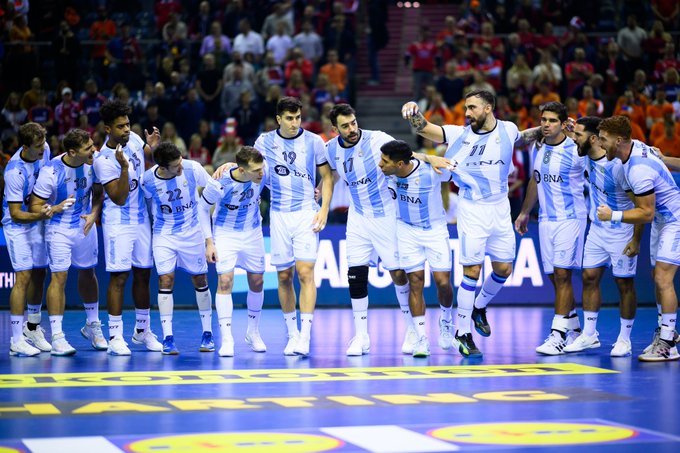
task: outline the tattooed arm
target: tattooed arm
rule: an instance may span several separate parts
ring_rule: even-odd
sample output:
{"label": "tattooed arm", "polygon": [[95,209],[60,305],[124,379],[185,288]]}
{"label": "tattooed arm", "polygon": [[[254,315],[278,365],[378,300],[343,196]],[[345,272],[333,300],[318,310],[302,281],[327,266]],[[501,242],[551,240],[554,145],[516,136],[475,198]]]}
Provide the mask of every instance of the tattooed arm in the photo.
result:
{"label": "tattooed arm", "polygon": [[524,144],[529,144],[532,142],[537,141],[543,138],[543,135],[540,127],[533,127],[535,128],[526,129],[520,132],[520,139],[516,142],[515,146],[520,146]]}
{"label": "tattooed arm", "polygon": [[402,115],[405,120],[406,118],[419,135],[436,143],[442,143],[444,140],[444,133],[442,128],[427,121],[419,110],[419,109],[416,103],[411,101],[403,105],[402,110]]}

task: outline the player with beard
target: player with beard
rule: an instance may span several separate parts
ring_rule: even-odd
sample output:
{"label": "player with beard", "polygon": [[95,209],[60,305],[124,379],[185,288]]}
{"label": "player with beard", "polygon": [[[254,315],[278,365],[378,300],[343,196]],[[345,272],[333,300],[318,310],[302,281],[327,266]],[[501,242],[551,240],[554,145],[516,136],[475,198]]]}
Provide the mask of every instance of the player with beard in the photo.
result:
{"label": "player with beard", "polygon": [[530,180],[521,211],[515,222],[515,229],[521,235],[526,232],[530,213],[538,200],[539,204],[539,236],[542,262],[544,271],[549,277],[555,289],[555,312],[551,327],[551,332],[543,344],[536,348],[536,352],[548,355],[564,354],[563,348],[575,339],[580,332],[579,318],[576,314],[572,280],[572,269],[581,269],[584,238],[587,221],[587,211],[584,194],[586,159],[578,155],[576,143],[564,133],[569,123],[566,107],[558,102],[549,102],[540,106],[542,139],[534,143],[531,150],[534,177]]}
{"label": "player with beard", "polygon": [[[458,325],[454,340],[461,354],[467,357],[481,357],[482,353],[475,344],[471,334],[472,321],[479,335],[488,337],[491,331],[486,316],[486,307],[503,286],[512,271],[512,263],[515,257],[515,235],[513,231],[508,196],[508,176],[512,170],[513,147],[518,143],[534,140],[540,132],[538,128],[529,129],[520,133],[514,123],[496,119],[493,113],[495,106],[495,95],[483,89],[466,94],[464,109],[468,126],[438,126],[428,122],[419,111],[416,102],[407,102],[402,108],[402,116],[407,119],[420,135],[437,143],[447,143],[448,147],[445,155],[456,167],[451,179],[460,187],[457,226],[460,245],[460,260],[464,270],[464,277],[457,294],[458,312]],[[490,257],[493,269],[491,276],[485,280],[479,295],[475,299],[475,291],[486,254]]]}
{"label": "player with beard", "polygon": [[631,139],[632,129],[629,118],[622,116],[616,116],[603,120],[599,126],[599,138],[601,146],[607,153],[608,160],[618,158],[622,161],[625,189],[631,190],[635,197],[635,208],[615,211],[603,204],[597,208],[597,215],[600,220],[614,223],[639,224],[651,223],[650,252],[657,301],[662,306],[662,317],[659,335],[654,341],[638,358],[642,361],[667,361],[680,359],[674,337],[678,303],[673,281],[680,261],[680,250],[677,239],[680,235],[680,189],[675,183],[669,171],[655,150],[640,141]]}
{"label": "player with beard", "polygon": [[597,117],[582,117],[576,121],[573,133],[573,139],[578,147],[578,156],[587,156],[587,178],[590,184],[589,196],[590,202],[589,217],[591,221],[583,254],[583,291],[582,296],[584,315],[583,333],[571,343],[564,348],[564,352],[577,352],[600,346],[596,325],[601,304],[600,282],[606,268],[610,266],[621,297],[620,308],[620,330],[619,335],[610,353],[613,357],[629,356],[632,351],[630,337],[636,310],[636,298],[634,280],[643,226],[598,220],[597,207],[604,204],[616,211],[633,209],[632,194],[623,189],[623,167],[619,158],[609,161],[606,157],[606,152],[600,145],[598,137],[598,127],[602,119]]}
{"label": "player with beard", "polygon": [[136,324],[132,342],[145,345],[149,351],[161,351],[162,346],[151,330],[149,321],[150,311],[150,274],[153,263],[150,220],[143,193],[139,187],[145,168],[145,155],[151,153],[160,142],[160,133],[156,127],[150,135],[146,130],[146,145],[140,136],[130,130],[130,109],[122,100],[107,101],[99,111],[108,135],[104,145],[94,161],[93,167],[99,184],[104,187],[105,197],[102,216],[103,235],[106,269],[110,274],[107,296],[107,306],[109,314],[109,341],[108,353],[114,355],[130,355],[131,351],[123,338],[123,327],[122,314],[125,286],[129,275],[132,270],[132,292],[136,316]]}

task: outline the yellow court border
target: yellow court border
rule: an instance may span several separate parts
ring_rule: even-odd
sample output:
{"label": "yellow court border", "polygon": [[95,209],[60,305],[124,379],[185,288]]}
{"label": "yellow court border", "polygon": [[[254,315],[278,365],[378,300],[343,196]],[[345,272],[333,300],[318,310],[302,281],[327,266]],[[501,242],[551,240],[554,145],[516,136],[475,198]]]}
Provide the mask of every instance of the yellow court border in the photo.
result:
{"label": "yellow court border", "polygon": [[159,371],[60,373],[22,374],[0,374],[0,389],[29,388],[51,388],[105,386],[142,386],[204,384],[273,383],[296,382],[326,382],[333,381],[459,378],[566,375],[575,374],[596,374],[619,373],[616,371],[572,363],[553,364],[484,365],[464,366],[385,367],[365,368],[276,369]]}

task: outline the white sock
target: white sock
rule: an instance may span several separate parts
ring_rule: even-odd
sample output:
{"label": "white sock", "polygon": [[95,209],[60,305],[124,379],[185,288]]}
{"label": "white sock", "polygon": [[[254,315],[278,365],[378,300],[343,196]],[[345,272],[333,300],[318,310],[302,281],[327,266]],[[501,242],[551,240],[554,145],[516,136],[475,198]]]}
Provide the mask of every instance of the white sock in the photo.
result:
{"label": "white sock", "polygon": [[474,302],[474,307],[481,309],[486,307],[489,303],[496,295],[504,285],[508,277],[502,277],[493,272],[492,272],[490,276],[484,280],[482,287]]}
{"label": "white sock", "polygon": [[596,330],[596,326],[598,318],[598,312],[590,311],[584,311],[584,324],[583,333],[589,336],[595,335]]}
{"label": "white sock", "polygon": [[306,338],[311,338],[311,329],[314,315],[311,313],[301,313],[300,316],[301,320],[301,324],[300,335]]}
{"label": "white sock", "polygon": [[23,327],[24,315],[11,315],[10,318],[11,330],[11,334],[13,339],[15,343],[20,341],[23,336]]}
{"label": "white sock", "polygon": [[413,319],[414,327],[418,338],[422,338],[422,337],[426,336],[425,320],[425,316],[423,315],[421,316],[414,316]]}
{"label": "white sock", "polygon": [[410,284],[408,283],[405,285],[400,286],[395,284],[394,286],[397,297],[400,307],[408,328],[413,328],[413,319],[410,312],[409,301]]}
{"label": "white sock", "polygon": [[233,311],[233,300],[231,294],[224,294],[216,293],[215,303],[221,335],[223,339],[232,336],[232,332],[231,328]]}
{"label": "white sock", "polygon": [[569,323],[569,319],[561,315],[556,314],[553,319],[551,329],[559,332],[564,335],[565,335],[568,328]]}
{"label": "white sock", "polygon": [[248,322],[247,331],[259,331],[259,322],[264,299],[264,292],[256,292],[249,290],[247,294],[247,300]]}
{"label": "white sock", "polygon": [[63,315],[49,315],[51,333],[53,336],[55,335],[63,332],[62,327]]}
{"label": "white sock", "polygon": [[40,324],[41,320],[41,305],[35,305],[27,304],[27,321],[32,324]]}
{"label": "white sock", "polygon": [[299,334],[297,323],[297,315],[296,311],[289,313],[283,313],[284,318],[287,329],[288,335],[292,335]]}
{"label": "white sock", "polygon": [[161,324],[164,338],[173,335],[172,322],[173,316],[174,300],[172,292],[159,292],[158,297],[158,302]]}
{"label": "white sock", "polygon": [[85,310],[88,325],[94,322],[99,322],[99,301],[91,303],[83,303]]}
{"label": "white sock", "polygon": [[367,310],[369,301],[367,296],[359,299],[352,298],[351,301],[354,321],[355,331],[356,335],[362,335],[368,333],[367,322]]}
{"label": "white sock", "polygon": [[452,321],[452,307],[445,307],[441,305],[440,306],[440,318],[443,320],[448,321]]}
{"label": "white sock", "polygon": [[628,320],[629,319],[620,318],[620,328],[619,339],[626,340],[630,341],[630,337],[632,329],[634,323],[634,319]]}
{"label": "white sock", "polygon": [[457,315],[458,335],[461,336],[467,333],[471,333],[471,316],[474,305],[475,291],[477,280],[464,276],[461,284],[458,289],[457,296],[458,311]]}
{"label": "white sock", "polygon": [[573,311],[572,309],[566,317],[565,315],[565,319],[567,319],[567,329],[569,330],[580,331],[581,329],[580,325],[580,321],[575,309]]}
{"label": "white sock", "polygon": [[661,327],[660,338],[669,341],[673,340],[676,322],[676,313],[662,313],[662,322]]}
{"label": "white sock", "polygon": [[137,309],[136,307],[135,312],[136,322],[135,326],[136,332],[140,333],[150,328],[149,320],[150,316],[150,308],[144,309]]}
{"label": "white sock", "polygon": [[111,339],[115,337],[122,337],[123,333],[123,324],[122,315],[109,315],[108,317],[109,331],[109,335]]}
{"label": "white sock", "polygon": [[212,300],[211,293],[208,286],[201,288],[196,288],[195,293],[201,321],[203,332],[212,332]]}

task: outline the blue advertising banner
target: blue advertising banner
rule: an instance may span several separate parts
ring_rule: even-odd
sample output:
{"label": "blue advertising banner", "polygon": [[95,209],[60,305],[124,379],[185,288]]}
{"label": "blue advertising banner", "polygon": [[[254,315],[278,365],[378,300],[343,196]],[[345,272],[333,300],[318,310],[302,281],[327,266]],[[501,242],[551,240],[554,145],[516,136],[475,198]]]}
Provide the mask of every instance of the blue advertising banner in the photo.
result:
{"label": "blue advertising banner", "polygon": [[[513,271],[504,288],[495,298],[494,303],[509,304],[553,304],[553,286],[542,271],[537,224],[530,224],[528,233],[522,237],[516,236],[516,258]],[[328,225],[321,234],[315,274],[317,288],[317,305],[349,305],[345,233],[345,225]],[[639,303],[651,304],[655,303],[649,256],[649,228],[646,228],[639,258],[636,285]],[[380,267],[370,269],[369,277],[371,306],[381,305],[396,306],[396,298],[389,274]],[[14,282],[14,276],[4,240],[4,236],[0,235],[0,307],[8,307],[9,294]],[[276,270],[270,265],[268,228],[265,228],[266,268],[264,282],[266,306],[278,306]],[[195,294],[189,277],[179,270],[175,281],[174,298],[176,306],[195,306]],[[457,231],[454,225],[450,225],[450,243],[454,262],[452,278],[455,289],[459,286],[463,277],[463,269],[459,262]],[[99,262],[96,271],[100,286],[99,292],[103,306],[109,279],[105,269],[101,234],[99,230]],[[238,269],[234,284],[234,301],[237,306],[245,305],[245,294],[248,290],[245,272]],[[77,271],[70,270],[66,291],[66,304],[71,307],[81,306],[77,291]],[[609,270],[603,279],[602,294],[604,303],[616,303],[619,299],[617,289]],[[436,291],[428,271],[425,283],[425,297],[429,305],[437,305]],[[574,279],[576,300],[580,303],[582,290],[579,272],[575,272]],[[212,265],[209,271],[210,287],[214,295],[217,283],[215,269]],[[151,284],[152,304],[156,303],[157,276],[154,271]],[[491,267],[487,257],[479,284],[491,273]],[[125,302],[126,307],[133,307],[129,279]]]}

